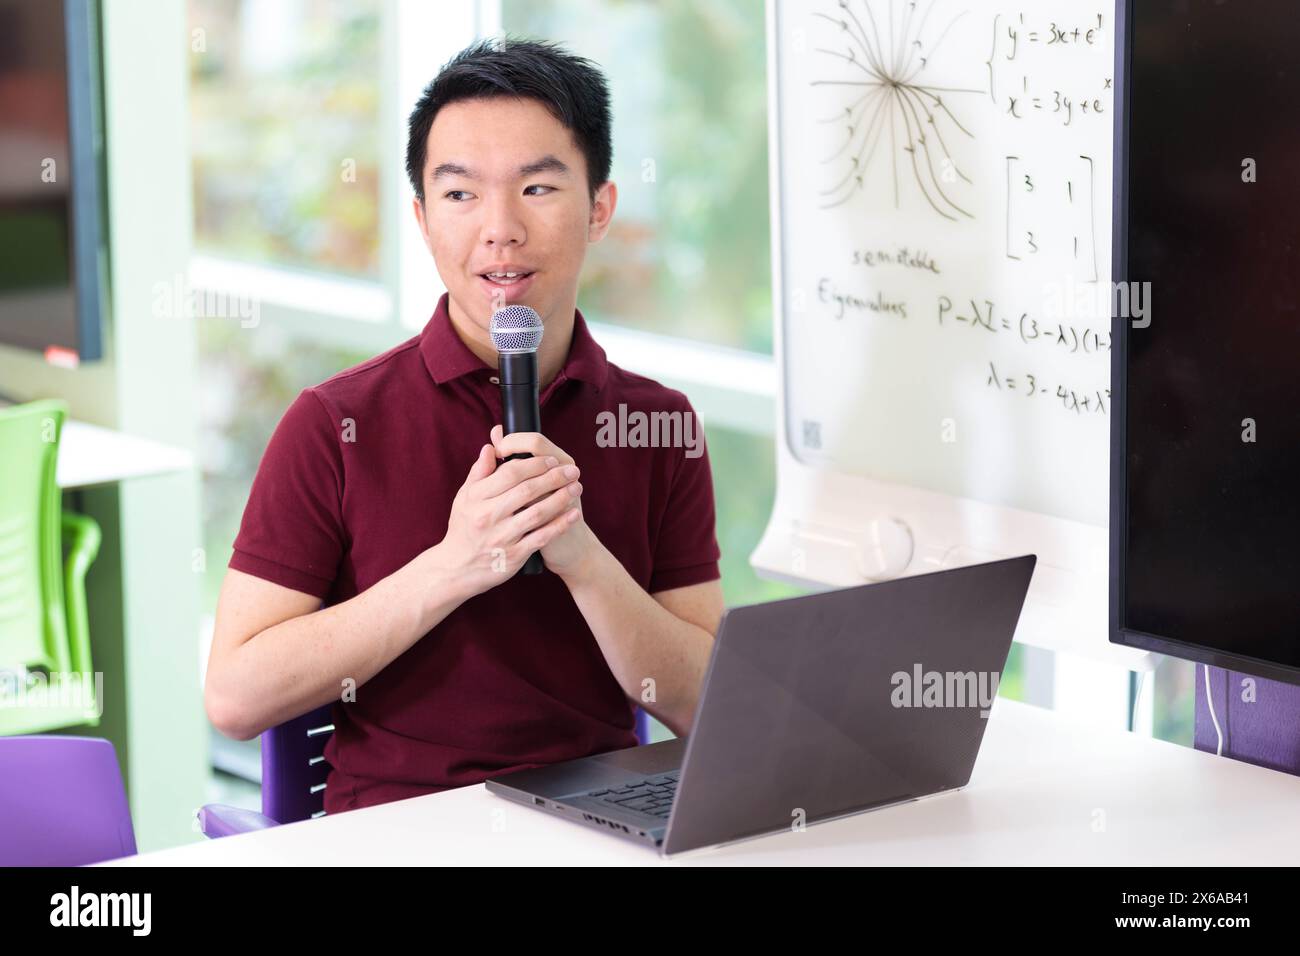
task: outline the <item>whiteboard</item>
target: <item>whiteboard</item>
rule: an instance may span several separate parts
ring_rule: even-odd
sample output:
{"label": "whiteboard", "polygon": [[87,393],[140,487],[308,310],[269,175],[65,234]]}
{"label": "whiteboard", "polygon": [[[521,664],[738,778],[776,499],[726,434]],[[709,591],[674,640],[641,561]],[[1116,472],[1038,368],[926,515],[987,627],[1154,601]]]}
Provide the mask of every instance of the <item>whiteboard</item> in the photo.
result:
{"label": "whiteboard", "polygon": [[1114,44],[1112,7],[1059,0],[1013,5],[993,0],[776,0],[774,11],[773,178],[780,231],[774,260],[783,346],[783,418],[789,450],[804,465],[1104,526],[1108,505],[1111,226]]}

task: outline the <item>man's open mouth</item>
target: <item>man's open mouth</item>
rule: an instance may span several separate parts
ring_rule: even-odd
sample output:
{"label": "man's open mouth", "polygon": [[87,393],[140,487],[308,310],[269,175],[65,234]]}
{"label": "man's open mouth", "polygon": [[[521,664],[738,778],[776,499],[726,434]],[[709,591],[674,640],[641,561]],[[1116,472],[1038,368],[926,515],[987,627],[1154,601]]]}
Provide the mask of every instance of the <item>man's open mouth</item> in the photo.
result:
{"label": "man's open mouth", "polygon": [[481,277],[496,285],[507,286],[515,284],[529,277],[535,273],[531,272],[512,272],[490,272],[481,274]]}

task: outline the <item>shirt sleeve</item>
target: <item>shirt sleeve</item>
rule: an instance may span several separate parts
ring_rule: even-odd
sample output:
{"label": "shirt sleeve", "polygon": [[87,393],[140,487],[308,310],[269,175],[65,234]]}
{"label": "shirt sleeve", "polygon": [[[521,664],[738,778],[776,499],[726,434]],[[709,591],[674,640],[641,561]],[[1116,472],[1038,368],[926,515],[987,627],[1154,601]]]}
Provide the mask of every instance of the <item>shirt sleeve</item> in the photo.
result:
{"label": "shirt sleeve", "polygon": [[279,422],[262,457],[241,522],[229,567],[323,599],[331,591],[343,553],[346,536],[342,518],[343,464],[338,430],[320,399],[310,387],[300,393]]}
{"label": "shirt sleeve", "polygon": [[692,431],[687,433],[695,442],[684,442],[686,447],[674,449],[676,462],[655,548],[652,572],[648,592],[653,593],[719,579],[721,575],[719,565],[720,553],[715,530],[715,503],[710,463],[702,423],[689,404],[685,401],[685,414],[690,416]]}

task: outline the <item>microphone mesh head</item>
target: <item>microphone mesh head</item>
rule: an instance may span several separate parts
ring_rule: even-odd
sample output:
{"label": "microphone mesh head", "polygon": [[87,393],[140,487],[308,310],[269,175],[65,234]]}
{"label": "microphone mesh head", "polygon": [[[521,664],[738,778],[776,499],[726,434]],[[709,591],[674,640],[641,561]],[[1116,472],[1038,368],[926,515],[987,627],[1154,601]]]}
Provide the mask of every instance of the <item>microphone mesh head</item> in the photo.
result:
{"label": "microphone mesh head", "polygon": [[535,310],[526,306],[515,304],[496,310],[492,316],[490,326],[490,336],[498,352],[509,353],[536,352],[540,344],[543,332],[543,321]]}

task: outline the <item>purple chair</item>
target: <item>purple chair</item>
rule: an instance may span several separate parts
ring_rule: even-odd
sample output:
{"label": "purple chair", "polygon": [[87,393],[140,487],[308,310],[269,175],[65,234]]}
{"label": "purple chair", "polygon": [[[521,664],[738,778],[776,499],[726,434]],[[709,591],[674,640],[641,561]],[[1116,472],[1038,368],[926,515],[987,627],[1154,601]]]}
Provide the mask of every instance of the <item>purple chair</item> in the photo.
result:
{"label": "purple chair", "polygon": [[[325,744],[333,730],[331,705],[324,706],[264,732],[261,736],[262,784],[262,813],[217,803],[206,805],[198,811],[199,826],[206,837],[218,838],[318,817],[324,814],[324,793],[329,766],[323,756]],[[635,730],[639,745],[650,742],[649,715],[639,706],[636,710]]]}
{"label": "purple chair", "polygon": [[0,866],[79,866],[132,855],[137,852],[127,798],[113,744],[108,739],[76,736],[43,735],[0,737]]}

